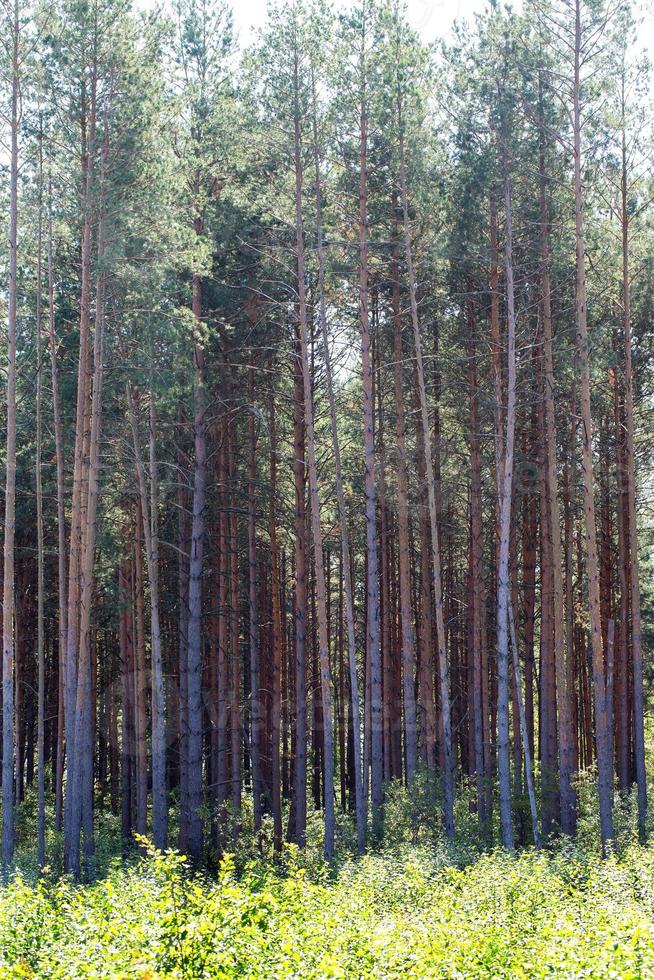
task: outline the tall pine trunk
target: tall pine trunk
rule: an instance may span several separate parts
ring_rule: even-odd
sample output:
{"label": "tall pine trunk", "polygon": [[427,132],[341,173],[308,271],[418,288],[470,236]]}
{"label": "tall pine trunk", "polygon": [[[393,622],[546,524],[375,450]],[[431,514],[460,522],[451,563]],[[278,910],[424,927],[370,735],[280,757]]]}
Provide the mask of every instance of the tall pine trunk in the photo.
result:
{"label": "tall pine trunk", "polygon": [[622,163],[621,186],[622,276],[624,367],[625,460],[627,493],[627,514],[629,554],[628,579],[631,607],[632,662],[634,749],[638,802],[638,825],[641,839],[645,837],[647,810],[647,778],[645,762],[643,684],[643,664],[639,578],[638,533],[636,502],[636,475],[634,433],[634,410],[630,295],[628,181],[624,79],[623,75],[622,96]]}
{"label": "tall pine trunk", "polygon": [[[330,418],[330,426],[334,464],[341,548],[342,575],[340,584],[343,594],[347,639],[350,698],[350,714],[353,732],[354,792],[358,852],[363,853],[365,846],[366,818],[366,802],[363,795],[361,748],[361,711],[356,656],[355,619],[351,562],[351,550],[344,490],[332,367],[329,344],[325,290],[325,260],[323,231],[319,144],[318,139],[315,82],[312,76],[313,100],[313,135],[315,182],[316,230],[318,267],[319,316]],[[340,703],[340,712],[344,719],[344,704]],[[344,695],[344,684],[340,684],[341,699]],[[341,764],[344,773],[345,769],[343,758]]]}
{"label": "tall pine trunk", "polygon": [[516,322],[514,300],[511,187],[507,159],[504,160],[505,252],[506,295],[507,305],[507,392],[506,425],[499,491],[500,509],[500,534],[497,578],[498,600],[497,626],[498,644],[498,705],[497,709],[498,743],[497,747],[501,835],[503,845],[508,849],[513,849],[513,835],[511,803],[509,711],[509,627],[511,595],[510,564],[511,521],[516,410]]}
{"label": "tall pine trunk", "polygon": [[166,776],[166,728],[160,606],[158,544],[158,489],[155,432],[154,392],[150,390],[150,415],[148,431],[150,477],[149,492],[139,435],[135,397],[130,385],[127,392],[140,498],[150,596],[151,670],[152,719],[151,723],[153,840],[156,847],[162,850],[167,846],[167,826],[168,822]]}
{"label": "tall pine trunk", "polygon": [[37,188],[38,223],[37,238],[36,293],[35,323],[37,363],[36,417],[36,447],[35,470],[37,525],[37,652],[38,674],[37,739],[38,769],[38,861],[40,870],[45,867],[46,851],[45,839],[46,823],[45,800],[45,709],[46,691],[45,662],[44,585],[44,530],[42,469],[42,374],[43,370],[42,355],[41,321],[42,307],[42,253],[43,223],[42,204],[43,174],[43,132],[41,125],[39,134]]}
{"label": "tall pine trunk", "polygon": [[370,691],[370,780],[373,836],[377,839],[381,837],[383,822],[383,736],[382,713],[382,673],[380,629],[379,566],[379,548],[377,534],[377,500],[375,480],[373,373],[370,332],[368,268],[368,145],[367,89],[364,24],[362,30],[362,45],[360,61],[359,124],[359,197],[358,230],[359,262],[359,310],[361,341],[361,362],[363,393],[363,406],[366,548],[367,565],[366,574],[366,606]]}
{"label": "tall pine trunk", "polygon": [[482,466],[481,462],[479,405],[480,397],[477,374],[476,331],[474,311],[471,298],[468,302],[469,342],[469,362],[468,371],[470,395],[469,441],[470,445],[470,529],[471,619],[473,666],[472,682],[473,696],[471,700],[473,708],[471,723],[473,728],[474,766],[477,791],[477,807],[480,824],[485,834],[488,830],[487,795],[485,784],[487,765],[485,758],[484,719],[487,709],[483,695],[483,680],[486,657],[486,599],[484,583],[482,491]]}
{"label": "tall pine trunk", "polygon": [[[404,711],[405,751],[407,779],[409,785],[414,780],[417,762],[417,718],[415,694],[415,645],[411,604],[410,544],[409,537],[409,505],[405,414],[403,380],[402,320],[401,316],[398,253],[397,240],[393,240],[391,270],[392,282],[392,309],[394,333],[394,380],[397,462],[397,491],[400,613],[401,633],[401,653]],[[393,199],[394,211],[397,202]]]}
{"label": "tall pine trunk", "polygon": [[309,360],[308,327],[305,278],[302,141],[299,99],[298,51],[296,46],[294,53],[294,147],[296,247],[299,332],[309,476],[310,518],[313,543],[320,683],[322,711],[324,766],[324,852],[326,860],[331,861],[334,855],[334,835],[335,831],[333,717],[327,613],[327,598],[320,513],[320,505],[315,440],[311,366]]}
{"label": "tall pine trunk", "polygon": [[248,490],[247,494],[248,510],[248,614],[250,677],[250,725],[251,731],[250,754],[252,781],[254,824],[255,833],[261,829],[263,787],[260,756],[262,712],[259,677],[259,631],[257,597],[257,564],[255,486],[256,480],[256,445],[254,403],[254,371],[251,365],[248,370],[248,396],[250,404],[250,412],[248,418]]}
{"label": "tall pine trunk", "polygon": [[293,680],[294,703],[293,756],[293,787],[289,819],[288,837],[300,846],[304,846],[306,838],[307,748],[307,634],[308,612],[306,520],[305,469],[305,417],[304,410],[302,369],[296,323],[295,328],[295,347],[293,360],[293,464],[295,507],[294,517],[295,561],[294,619],[295,623],[294,637]]}
{"label": "tall pine trunk", "polygon": [[[189,578],[187,664],[188,724],[188,852],[192,862],[199,863],[202,857],[203,837],[201,808],[202,804],[202,740],[203,722],[202,699],[202,587],[206,490],[206,383],[201,333],[202,311],[202,281],[196,272],[193,277],[192,309],[194,324],[194,446],[195,450]],[[198,218],[195,223],[196,236],[201,234],[201,223]]]}
{"label": "tall pine trunk", "polygon": [[541,111],[541,131],[539,151],[541,300],[543,339],[543,368],[547,496],[552,567],[554,620],[553,627],[558,716],[558,730],[561,828],[565,834],[573,834],[576,824],[576,795],[573,785],[575,761],[573,719],[568,681],[567,659],[572,654],[566,647],[561,526],[558,493],[552,329],[551,294],[549,272],[549,219],[547,197],[547,178],[545,167],[544,125]]}
{"label": "tall pine trunk", "polygon": [[66,541],[65,488],[63,428],[60,392],[56,330],[52,214],[52,188],[49,182],[48,249],[47,255],[48,271],[48,336],[51,371],[53,426],[55,446],[56,476],[58,571],[57,585],[58,599],[58,667],[57,723],[55,789],[55,829],[60,832],[63,815],[64,731],[65,711],[64,698],[66,667],[67,618]]}
{"label": "tall pine trunk", "polygon": [[277,443],[274,396],[274,389],[271,395],[270,418],[270,540],[272,611],[272,642],[273,646],[272,681],[272,706],[271,719],[273,790],[273,828],[275,849],[279,851],[282,847],[282,827],[280,771],[280,735],[282,642],[282,617],[280,587],[280,574],[279,553],[277,541],[277,517],[276,506],[277,484]]}
{"label": "tall pine trunk", "polygon": [[439,681],[442,745],[444,758],[443,777],[443,816],[446,835],[451,839],[454,835],[454,766],[451,719],[451,710],[444,613],[440,547],[434,471],[424,373],[409,219],[408,198],[401,98],[398,90],[398,118],[400,161],[400,189],[403,220],[403,235],[416,363],[427,489],[431,543],[434,608],[436,627],[438,677]]}
{"label": "tall pine trunk", "polygon": [[91,307],[91,258],[94,202],[94,168],[96,121],[97,63],[94,57],[91,68],[91,82],[88,106],[83,102],[80,122],[82,150],[81,169],[84,182],[84,212],[81,249],[81,270],[77,388],[72,498],[68,560],[67,614],[66,619],[67,629],[65,663],[65,708],[67,775],[64,821],[64,842],[65,864],[68,870],[73,870],[73,861],[79,866],[79,855],[71,855],[71,851],[79,848],[79,841],[72,840],[76,835],[74,809],[75,770],[77,762],[76,736],[77,732],[76,711],[80,633],[81,593],[81,566],[83,558],[83,524],[86,505],[84,498],[87,464],[85,454],[87,429],[90,412],[89,344]]}
{"label": "tall pine trunk", "polygon": [[586,297],[584,213],[584,195],[582,183],[581,138],[581,67],[582,51],[581,0],[575,0],[573,99],[573,141],[576,263],[576,332],[580,395],[583,500],[585,535],[593,685],[595,712],[595,736],[597,755],[602,850],[606,855],[609,843],[613,838],[613,771],[601,622],[599,571],[595,512],[595,485],[593,465],[590,365]]}
{"label": "tall pine trunk", "polygon": [[7,378],[6,401],[7,405],[5,499],[3,566],[3,662],[2,667],[3,689],[2,697],[3,725],[2,788],[2,859],[4,875],[8,873],[14,854],[14,663],[15,659],[14,636],[14,569],[16,466],[16,351],[17,295],[18,201],[18,137],[20,122],[20,12],[18,0],[14,1],[9,29],[11,44],[10,188],[8,249],[9,259],[7,346]]}
{"label": "tall pine trunk", "polygon": [[80,873],[80,833],[83,826],[87,874],[94,847],[92,817],[93,757],[93,656],[91,634],[91,615],[94,592],[94,573],[100,469],[100,452],[103,375],[103,357],[106,273],[103,268],[105,245],[106,170],[109,152],[108,123],[105,116],[100,187],[100,218],[98,224],[98,262],[99,270],[96,288],[96,306],[94,326],[92,389],[88,454],[88,478],[81,530],[81,553],[79,587],[79,659],[77,674],[74,736],[75,756],[69,762],[72,787],[70,857],[70,869],[77,877]]}

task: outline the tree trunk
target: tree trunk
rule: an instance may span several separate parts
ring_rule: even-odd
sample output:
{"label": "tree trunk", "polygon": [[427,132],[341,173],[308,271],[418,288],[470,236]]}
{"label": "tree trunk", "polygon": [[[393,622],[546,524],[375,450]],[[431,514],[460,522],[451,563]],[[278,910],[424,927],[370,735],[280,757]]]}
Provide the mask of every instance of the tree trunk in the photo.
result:
{"label": "tree trunk", "polygon": [[639,578],[638,533],[636,501],[636,476],[634,430],[634,410],[630,297],[629,244],[629,226],[626,137],[624,76],[623,75],[622,98],[622,169],[621,192],[622,258],[623,337],[624,349],[625,453],[629,550],[629,585],[631,612],[634,748],[638,801],[638,826],[641,839],[645,837],[647,810],[647,777],[645,763],[643,684],[643,662]]}
{"label": "tree trunk", "polygon": [[166,778],[166,728],[159,585],[158,532],[158,487],[156,453],[154,391],[150,390],[149,448],[150,482],[148,500],[148,489],[139,436],[135,399],[132,389],[128,387],[128,400],[139,490],[150,594],[152,731],[152,792],[153,836],[155,847],[163,851],[167,845],[167,826],[168,820]]}
{"label": "tree trunk", "polygon": [[382,709],[382,672],[380,630],[379,557],[376,520],[377,505],[375,479],[374,435],[373,369],[372,365],[369,316],[368,255],[368,169],[367,70],[365,56],[365,23],[363,29],[360,71],[359,154],[359,212],[358,219],[359,269],[359,305],[361,340],[361,362],[363,393],[363,407],[367,576],[367,625],[370,678],[370,774],[373,836],[377,840],[381,838],[383,823],[383,742]]}
{"label": "tree trunk", "polygon": [[[211,730],[213,765],[211,778],[214,783],[214,794],[217,807],[217,821],[219,850],[222,846],[226,819],[225,805],[229,795],[229,786],[227,764],[227,731],[229,620],[228,614],[229,598],[229,535],[227,505],[227,494],[222,492],[218,506],[218,549],[216,566],[218,591],[216,612],[217,628],[217,663],[212,656],[210,670],[215,672],[215,700],[210,708],[215,713]],[[224,420],[219,430],[220,446],[218,453],[218,484],[226,487],[228,476],[227,445],[227,425]]]}
{"label": "tree trunk", "polygon": [[97,527],[97,510],[99,490],[103,373],[104,313],[106,274],[103,268],[105,245],[106,170],[109,153],[108,123],[105,115],[100,188],[100,215],[98,225],[98,276],[96,288],[96,305],[94,329],[92,391],[88,453],[88,478],[85,510],[83,514],[79,587],[79,658],[75,710],[74,742],[75,752],[69,763],[71,769],[72,797],[70,856],[70,868],[74,875],[80,876],[80,832],[83,825],[87,873],[90,873],[89,862],[93,852],[92,801],[93,773],[93,654],[91,642],[91,615],[94,592],[94,570]]}
{"label": "tree trunk", "polygon": [[573,786],[574,766],[574,735],[570,693],[568,689],[567,661],[571,653],[566,646],[561,529],[558,493],[552,328],[551,297],[549,273],[549,219],[547,197],[547,178],[545,170],[545,152],[542,116],[539,154],[541,299],[543,338],[543,370],[547,493],[550,530],[553,587],[554,637],[554,654],[557,692],[561,828],[566,835],[574,833],[576,822],[576,793]]}
{"label": "tree trunk", "polygon": [[483,678],[485,657],[486,623],[486,607],[484,563],[483,551],[482,476],[480,445],[479,390],[477,377],[476,328],[472,300],[468,300],[469,344],[469,365],[468,369],[470,396],[469,438],[470,442],[470,546],[472,655],[472,686],[473,690],[471,720],[473,728],[474,770],[476,779],[478,816],[482,830],[486,833],[488,829],[487,796],[485,783],[487,765],[485,760]]}
{"label": "tree trunk", "polygon": [[44,533],[42,471],[42,344],[41,340],[42,270],[42,241],[43,133],[41,124],[38,147],[37,200],[38,212],[35,321],[37,364],[36,419],[36,447],[35,470],[37,525],[37,641],[38,687],[37,747],[38,759],[38,863],[41,870],[45,867],[46,859],[45,833],[46,827],[45,798],[45,701],[46,697],[44,609]]}
{"label": "tree trunk", "polygon": [[351,564],[351,551],[342,474],[342,468],[333,378],[328,335],[325,290],[325,259],[324,250],[319,146],[318,142],[315,83],[312,76],[314,109],[313,118],[313,133],[315,180],[316,231],[318,266],[319,316],[330,418],[330,426],[335,475],[341,550],[342,578],[341,585],[344,599],[347,640],[350,695],[350,714],[353,732],[354,791],[358,850],[361,855],[365,848],[366,816],[366,803],[363,792],[361,764],[361,711],[356,656],[355,621]]}
{"label": "tree trunk", "polygon": [[[537,470],[533,462],[529,462],[531,476],[528,481],[523,498],[523,519],[522,546],[523,568],[523,596],[524,622],[523,627],[525,675],[525,713],[531,754],[534,759],[535,734],[534,727],[534,645],[535,623],[536,565],[537,515],[536,509],[535,492],[538,487],[536,480]],[[529,460],[535,449],[538,436],[537,418],[538,412],[537,406],[532,406],[531,431],[530,442],[525,441],[525,459]]]}
{"label": "tree trunk", "polygon": [[280,599],[280,584],[276,505],[277,483],[277,445],[274,398],[274,389],[271,393],[270,416],[270,531],[273,660],[272,667],[272,708],[271,727],[272,749],[272,771],[274,847],[279,852],[282,847],[282,828],[280,766],[280,721],[281,699],[282,624],[282,617]]}
{"label": "tree trunk", "polygon": [[314,553],[320,683],[322,707],[324,765],[324,820],[325,828],[324,849],[325,859],[330,862],[334,856],[334,772],[333,719],[327,615],[327,599],[324,564],[314,426],[312,379],[309,359],[305,275],[303,201],[303,175],[301,129],[299,100],[298,51],[294,50],[294,145],[296,246],[298,299],[298,328],[300,343],[309,476],[310,516]]}
{"label": "tree trunk", "polygon": [[522,681],[519,658],[519,654],[513,609],[511,606],[509,612],[509,625],[511,637],[516,697],[519,716],[519,725],[525,761],[525,771],[529,802],[533,838],[536,849],[540,850],[541,842],[538,824],[538,818],[533,771],[533,764],[522,690]]}
{"label": "tree trunk", "polygon": [[595,513],[595,484],[593,470],[592,439],[592,417],[590,395],[589,341],[587,324],[584,219],[584,196],[582,184],[581,147],[580,71],[582,49],[581,0],[575,0],[574,63],[573,88],[573,145],[575,205],[576,274],[576,333],[580,381],[582,468],[588,592],[595,713],[595,737],[597,753],[601,835],[603,855],[607,853],[609,841],[613,839],[613,772],[610,739],[604,657],[601,628],[599,576]]}
{"label": "tree trunk", "polygon": [[[420,545],[420,591],[418,599],[418,626],[417,630],[421,671],[428,671],[431,679],[435,659],[434,640],[434,617],[430,552],[430,534],[428,505],[421,491],[418,502],[418,514]],[[425,732],[425,756],[431,781],[435,777],[437,757],[437,732],[439,733],[438,744],[439,763],[442,769],[443,746],[440,736],[440,714],[436,719],[433,684],[431,685],[431,698],[426,705]],[[416,467],[419,486],[422,490],[426,482],[425,471],[425,454],[422,428],[418,424],[416,434]],[[417,386],[414,382],[415,410],[420,415],[420,399]]]}
{"label": "tree trunk", "polygon": [[[414,779],[417,762],[417,724],[415,694],[415,648],[411,602],[408,482],[405,415],[403,381],[402,321],[400,306],[400,291],[397,241],[394,237],[391,268],[392,284],[392,304],[394,335],[394,383],[396,426],[398,533],[401,639],[401,656],[403,685],[405,746],[407,781],[410,785]],[[393,205],[394,212],[397,206],[394,198]]]}
{"label": "tree trunk", "polygon": [[259,650],[257,594],[256,510],[255,506],[256,450],[254,404],[254,371],[251,365],[248,371],[248,396],[250,404],[250,412],[248,418],[248,568],[249,575],[248,582],[250,683],[250,706],[251,736],[250,753],[252,773],[252,784],[255,833],[259,833],[261,827],[262,811],[262,794],[263,790],[260,755],[261,727],[261,700],[259,678]]}
{"label": "tree trunk", "polygon": [[16,357],[17,289],[18,207],[18,137],[20,122],[20,13],[18,0],[14,1],[10,26],[11,50],[10,191],[8,248],[9,256],[7,351],[7,396],[5,503],[3,567],[3,693],[2,697],[3,723],[2,802],[2,852],[3,874],[7,875],[14,856],[14,685],[14,554],[15,532],[16,454]]}
{"label": "tree trunk", "polygon": [[398,93],[398,119],[400,143],[400,188],[403,218],[403,232],[416,360],[416,364],[423,436],[431,539],[432,567],[437,645],[437,656],[441,712],[442,742],[444,754],[443,787],[443,811],[445,832],[449,839],[454,836],[454,767],[451,724],[451,712],[443,602],[440,547],[435,488],[434,472],[424,374],[409,221],[407,184],[403,134],[402,107]]}
{"label": "tree trunk", "polygon": [[231,649],[231,674],[230,733],[231,765],[231,796],[235,827],[235,839],[239,831],[242,800],[241,769],[241,683],[240,646],[239,567],[237,497],[235,488],[236,467],[234,437],[230,431],[229,456],[229,477],[232,490],[230,501],[229,533],[230,541],[230,627]]}
{"label": "tree trunk", "polygon": [[[133,687],[132,682],[133,666],[133,641],[131,623],[130,561],[126,558],[122,558],[118,570],[118,595],[120,612],[119,629],[121,684],[121,832],[125,851],[132,831],[133,774],[134,758],[133,715]],[[127,536],[127,527],[125,527],[123,537]],[[126,541],[124,547],[126,553]]]}
{"label": "tree trunk", "polygon": [[[618,563],[620,596],[617,626],[616,661],[613,708],[615,725],[614,730],[615,759],[619,790],[625,792],[629,786],[629,753],[630,743],[629,720],[629,630],[630,610],[628,522],[628,504],[624,478],[625,470],[624,435],[625,429],[623,413],[616,371],[610,371],[614,402],[614,421],[616,456],[616,515],[618,546]],[[614,347],[617,353],[617,344],[614,338]]]}
{"label": "tree trunk", "polygon": [[[548,838],[555,833],[559,825],[560,811],[559,782],[557,768],[557,709],[556,668],[554,656],[554,636],[553,571],[551,529],[547,483],[547,445],[541,440],[540,465],[540,565],[541,611],[539,692],[539,726],[541,773],[541,814],[543,835]],[[544,431],[544,396],[539,407],[540,433]]]}
{"label": "tree trunk", "polygon": [[[177,496],[178,518],[178,647],[179,681],[179,777],[180,783],[179,832],[178,847],[183,854],[188,853],[189,815],[189,807],[188,696],[188,650],[190,534],[188,499],[188,491],[185,484],[186,459],[182,449],[178,447],[177,456],[177,469],[178,489]],[[180,412],[180,434],[183,428],[184,415]]]}
{"label": "tree trunk", "polygon": [[[195,454],[190,556],[189,567],[188,672],[188,854],[193,862],[199,863],[202,855],[203,835],[201,811],[202,799],[202,741],[203,719],[201,687],[202,680],[202,587],[206,490],[206,384],[202,343],[200,335],[202,315],[202,283],[200,277],[196,272],[193,277],[192,311],[194,322],[194,432]],[[196,218],[195,226],[196,236],[201,234],[201,222]]]}
{"label": "tree trunk", "polygon": [[504,164],[505,246],[506,299],[507,303],[507,392],[506,429],[499,487],[500,511],[500,536],[498,566],[498,620],[497,624],[498,644],[498,770],[502,843],[508,849],[513,849],[513,833],[511,807],[509,711],[509,629],[511,590],[509,559],[510,555],[511,520],[516,412],[516,321],[514,304],[512,222],[511,187],[506,158]]}
{"label": "tree trunk", "polygon": [[134,677],[136,760],[136,832],[143,837],[147,834],[148,786],[147,745],[146,661],[145,636],[143,553],[143,524],[142,495],[137,492],[133,545],[134,562],[133,599],[135,630],[135,666]]}
{"label": "tree trunk", "polygon": [[63,812],[64,733],[64,698],[66,667],[67,618],[65,487],[63,427],[59,383],[55,311],[52,212],[52,191],[50,183],[49,190],[48,240],[48,316],[54,437],[55,443],[57,501],[58,587],[58,697],[55,790],[55,830],[61,831]]}
{"label": "tree trunk", "polygon": [[288,837],[303,848],[306,842],[307,718],[306,686],[307,682],[307,624],[308,616],[306,555],[307,551],[306,532],[305,463],[305,425],[302,370],[296,324],[296,338],[293,367],[294,383],[293,410],[294,414],[293,431],[293,463],[295,498],[294,528],[295,532],[295,590],[294,607],[295,629],[294,684],[294,704],[295,710],[293,770],[293,791],[290,811]]}
{"label": "tree trunk", "polygon": [[[82,150],[81,170],[84,183],[84,217],[82,234],[78,364],[73,481],[68,563],[67,616],[65,699],[66,742],[68,767],[64,820],[64,837],[65,865],[68,870],[73,870],[72,849],[78,850],[79,834],[74,825],[74,773],[77,762],[76,737],[77,726],[76,713],[81,607],[81,568],[83,557],[83,516],[86,505],[84,499],[87,465],[85,457],[87,429],[90,410],[89,334],[90,326],[94,169],[96,120],[97,63],[93,60],[88,116],[84,105],[80,122]],[[79,867],[79,853],[74,859]]]}

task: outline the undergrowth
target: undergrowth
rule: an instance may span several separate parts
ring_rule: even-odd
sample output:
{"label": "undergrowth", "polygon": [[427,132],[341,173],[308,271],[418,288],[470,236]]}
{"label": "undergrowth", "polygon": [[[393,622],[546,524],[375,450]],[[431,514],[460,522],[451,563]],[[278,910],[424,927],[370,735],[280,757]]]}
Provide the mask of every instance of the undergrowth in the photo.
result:
{"label": "undergrowth", "polygon": [[[592,782],[580,786],[581,814],[578,838],[554,841],[540,854],[528,845],[515,856],[485,845],[464,792],[458,802],[459,834],[454,844],[442,838],[426,795],[388,788],[385,846],[362,858],[353,856],[350,819],[341,817],[338,860],[329,868],[320,859],[319,815],[312,815],[307,850],[288,847],[275,858],[266,826],[261,841],[253,841],[246,812],[240,847],[223,854],[215,872],[194,873],[178,853],[159,853],[141,840],[141,850],[126,859],[115,854],[115,834],[108,818],[100,837],[95,880],[78,885],[51,868],[39,878],[26,847],[10,880],[0,890],[0,976],[51,978],[227,978],[560,977],[631,978],[654,976],[654,847],[634,841],[634,800],[629,796],[616,807],[616,851],[607,861],[600,861]],[[56,854],[57,840],[48,842]]]}

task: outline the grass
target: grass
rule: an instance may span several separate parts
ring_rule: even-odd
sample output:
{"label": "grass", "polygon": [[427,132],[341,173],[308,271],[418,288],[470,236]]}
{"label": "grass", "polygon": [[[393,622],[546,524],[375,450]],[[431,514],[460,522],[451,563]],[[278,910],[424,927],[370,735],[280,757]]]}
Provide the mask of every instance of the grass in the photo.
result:
{"label": "grass", "polygon": [[0,977],[77,978],[268,978],[547,977],[654,978],[654,846],[633,843],[633,800],[626,800],[618,812],[616,854],[604,863],[599,859],[592,790],[582,788],[582,817],[577,841],[559,841],[541,855],[528,848],[515,857],[496,849],[481,854],[473,820],[461,802],[461,836],[454,845],[446,844],[425,821],[417,822],[415,806],[399,791],[389,797],[387,823],[392,829],[385,849],[361,859],[352,858],[344,842],[350,826],[343,820],[338,863],[329,869],[320,861],[317,817],[306,853],[290,848],[275,862],[253,849],[247,839],[237,853],[225,856],[215,875],[192,875],[180,855],[152,851],[126,862],[113,856],[107,843],[96,881],[82,886],[52,874],[37,878],[28,859],[0,891]]}

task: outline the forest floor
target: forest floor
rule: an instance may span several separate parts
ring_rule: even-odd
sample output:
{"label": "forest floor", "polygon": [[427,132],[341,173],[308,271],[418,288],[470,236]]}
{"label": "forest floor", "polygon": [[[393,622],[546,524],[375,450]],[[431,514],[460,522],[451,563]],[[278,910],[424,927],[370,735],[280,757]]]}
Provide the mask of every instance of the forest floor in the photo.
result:
{"label": "forest floor", "polygon": [[334,868],[326,869],[312,845],[302,856],[292,847],[276,862],[228,855],[214,876],[191,876],[179,855],[150,853],[126,863],[103,853],[100,839],[96,881],[81,886],[51,874],[39,879],[27,868],[0,889],[0,977],[77,978],[213,978],[434,977],[453,978],[550,977],[637,978],[654,977],[654,846],[622,841],[616,857],[599,861],[595,829],[590,819],[581,826],[578,841],[559,843],[542,855],[527,848],[514,858],[497,850],[474,855],[474,844],[450,846],[420,832],[412,840],[396,838],[381,852],[358,859],[342,856]]}

